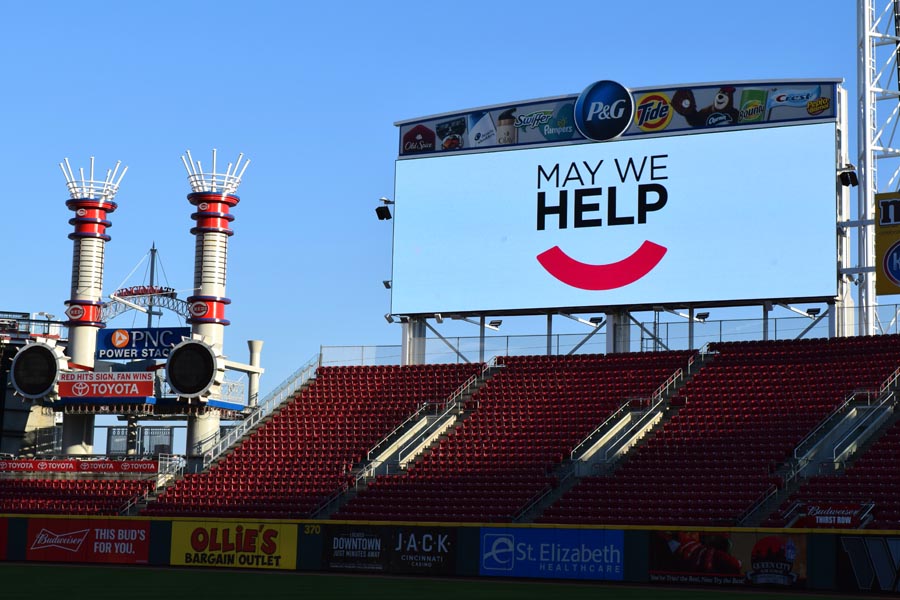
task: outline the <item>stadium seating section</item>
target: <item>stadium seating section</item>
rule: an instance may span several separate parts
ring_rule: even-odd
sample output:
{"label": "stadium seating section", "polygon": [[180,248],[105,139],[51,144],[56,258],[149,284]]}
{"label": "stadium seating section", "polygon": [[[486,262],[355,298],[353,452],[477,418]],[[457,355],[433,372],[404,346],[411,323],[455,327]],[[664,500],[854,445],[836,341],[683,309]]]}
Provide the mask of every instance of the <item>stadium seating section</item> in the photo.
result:
{"label": "stadium seating section", "polygon": [[443,403],[470,378],[481,371],[482,365],[421,365],[406,367],[321,367],[314,382],[224,459],[207,472],[187,475],[144,510],[147,515],[188,515],[297,518],[306,517],[325,500],[348,485],[352,467],[362,462],[368,451],[425,403]]}
{"label": "stadium seating section", "polygon": [[509,521],[534,500],[555,485],[554,471],[574,448],[626,400],[637,398],[646,399],[678,369],[687,366],[689,352],[671,352],[654,354],[556,357],[510,357],[501,362],[506,366],[475,395],[467,407],[472,411],[466,420],[404,474],[380,476],[338,513],[333,518],[356,519],[378,518],[453,521]]}
{"label": "stadium seating section", "polygon": [[148,479],[36,479],[16,478],[14,479],[0,479],[0,513],[27,514],[119,515],[129,502],[149,492],[155,485],[155,481]]}
{"label": "stadium seating section", "polygon": [[678,411],[651,440],[637,449],[611,477],[590,477],[584,479],[543,515],[543,522],[631,524],[733,525],[780,482],[774,474],[778,466],[788,460],[797,444],[855,390],[874,390],[900,366],[900,339],[895,336],[769,342],[725,343],[711,346],[716,354],[672,400]]}
{"label": "stadium seating section", "polygon": [[[856,390],[877,390],[900,366],[900,336],[713,344],[703,356],[695,351],[603,355],[503,357],[464,405],[458,421],[404,471],[379,475],[356,489],[357,475],[376,445],[425,405],[437,409],[485,368],[480,364],[320,368],[313,380],[205,472],[184,475],[145,507],[143,515],[261,518],[309,518],[330,500],[338,499],[331,519],[510,522],[526,516],[544,523],[711,526],[736,524],[766,497],[785,485],[780,471],[800,441]],[[871,527],[900,529],[900,424],[889,424],[845,471],[808,478],[762,524],[786,527],[799,503],[873,507]],[[153,479],[0,479],[0,513],[119,514],[125,504],[153,490]],[[571,452],[624,404],[645,404],[674,374],[694,362],[694,369],[668,399],[666,417],[636,447],[604,473],[573,479]]]}

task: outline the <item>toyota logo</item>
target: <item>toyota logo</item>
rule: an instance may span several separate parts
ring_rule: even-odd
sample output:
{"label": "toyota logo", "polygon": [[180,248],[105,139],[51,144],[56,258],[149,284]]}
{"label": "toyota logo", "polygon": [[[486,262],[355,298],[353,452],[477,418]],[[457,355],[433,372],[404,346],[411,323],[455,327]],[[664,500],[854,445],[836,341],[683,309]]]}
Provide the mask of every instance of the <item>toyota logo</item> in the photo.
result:
{"label": "toyota logo", "polygon": [[77,396],[82,397],[88,395],[90,389],[90,385],[85,382],[76,382],[72,387],[73,393]]}

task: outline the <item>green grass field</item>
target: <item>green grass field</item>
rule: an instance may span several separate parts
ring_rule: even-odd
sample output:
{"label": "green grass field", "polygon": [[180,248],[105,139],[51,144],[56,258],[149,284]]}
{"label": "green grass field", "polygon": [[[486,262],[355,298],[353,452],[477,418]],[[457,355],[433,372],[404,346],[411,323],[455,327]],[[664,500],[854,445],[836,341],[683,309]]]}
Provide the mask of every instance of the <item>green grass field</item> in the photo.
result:
{"label": "green grass field", "polygon": [[0,563],[0,597],[4,600],[22,599],[37,600],[49,599],[64,600],[147,599],[168,600],[213,598],[217,600],[336,599],[363,598],[367,600],[384,599],[452,599],[578,600],[584,598],[638,600],[679,600],[683,599],[716,600],[730,598],[776,600],[822,598],[819,594],[791,594],[737,590],[681,589],[600,584],[575,584],[529,581],[438,579],[383,577],[356,575],[234,571],[215,570],[85,566]]}

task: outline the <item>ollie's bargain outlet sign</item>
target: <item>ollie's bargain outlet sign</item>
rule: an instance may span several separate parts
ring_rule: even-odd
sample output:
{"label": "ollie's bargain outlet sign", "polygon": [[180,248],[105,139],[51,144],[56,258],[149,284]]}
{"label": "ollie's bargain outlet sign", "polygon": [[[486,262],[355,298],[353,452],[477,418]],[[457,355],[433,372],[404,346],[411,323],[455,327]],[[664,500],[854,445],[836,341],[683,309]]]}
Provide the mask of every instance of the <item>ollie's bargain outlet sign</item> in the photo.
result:
{"label": "ollie's bargain outlet sign", "polygon": [[60,374],[59,381],[59,395],[63,397],[137,397],[152,396],[154,392],[154,375],[150,372],[70,372]]}

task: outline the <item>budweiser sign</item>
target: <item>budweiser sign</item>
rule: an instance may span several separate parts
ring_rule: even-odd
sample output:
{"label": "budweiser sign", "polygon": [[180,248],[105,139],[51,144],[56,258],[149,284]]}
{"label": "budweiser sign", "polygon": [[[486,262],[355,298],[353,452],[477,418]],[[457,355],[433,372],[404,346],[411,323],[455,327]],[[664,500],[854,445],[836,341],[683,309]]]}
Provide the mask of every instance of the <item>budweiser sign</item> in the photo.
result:
{"label": "budweiser sign", "polygon": [[50,548],[54,548],[74,553],[78,552],[91,529],[86,529],[65,533],[56,533],[47,529],[41,529],[35,537],[30,550],[37,550]]}
{"label": "budweiser sign", "polygon": [[805,506],[805,516],[801,517],[794,523],[793,527],[806,527],[857,528],[861,523],[864,506],[860,503],[844,503],[838,504],[810,503]]}

